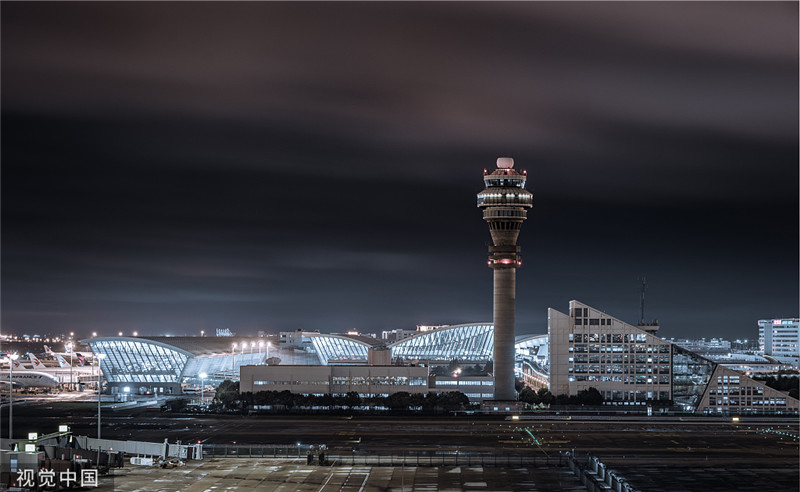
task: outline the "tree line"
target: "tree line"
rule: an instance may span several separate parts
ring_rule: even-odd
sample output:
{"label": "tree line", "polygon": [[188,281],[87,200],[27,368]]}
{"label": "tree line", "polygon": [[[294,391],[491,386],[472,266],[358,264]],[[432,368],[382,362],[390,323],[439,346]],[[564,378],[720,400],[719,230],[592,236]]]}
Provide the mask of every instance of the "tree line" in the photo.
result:
{"label": "tree line", "polygon": [[788,396],[797,399],[800,393],[799,389],[800,383],[800,378],[796,375],[788,375],[779,373],[777,376],[769,376],[765,378],[757,378],[760,380],[764,381],[764,384],[769,387],[784,392],[788,392]]}
{"label": "tree line", "polygon": [[577,395],[554,395],[546,388],[541,388],[537,391],[527,386],[520,390],[519,395],[519,400],[531,405],[546,406],[548,407],[552,405],[559,406],[565,406],[569,405],[576,406],[598,406],[603,404],[604,399],[601,393],[594,387],[579,391]]}
{"label": "tree line", "polygon": [[329,412],[346,411],[408,413],[436,414],[471,409],[475,407],[462,392],[450,392],[419,394],[411,394],[407,392],[398,392],[385,396],[361,397],[358,392],[352,391],[342,395],[325,394],[319,395],[293,393],[287,390],[281,391],[264,391],[239,393],[239,383],[226,380],[217,389],[210,411],[234,411],[250,413],[301,413],[322,411]]}

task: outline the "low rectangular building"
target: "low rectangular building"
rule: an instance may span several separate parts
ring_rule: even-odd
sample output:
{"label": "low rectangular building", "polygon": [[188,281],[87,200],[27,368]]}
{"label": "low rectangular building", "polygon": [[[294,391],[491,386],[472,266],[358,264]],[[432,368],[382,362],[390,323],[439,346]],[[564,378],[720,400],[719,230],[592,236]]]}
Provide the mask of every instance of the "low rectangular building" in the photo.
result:
{"label": "low rectangular building", "polygon": [[428,371],[427,367],[409,366],[389,366],[339,365],[315,366],[275,365],[277,366],[254,365],[241,367],[240,392],[281,391],[287,390],[293,393],[320,395],[328,394],[342,395],[355,390],[362,397],[385,396],[398,392],[418,393],[423,394],[428,393]]}
{"label": "low rectangular building", "polygon": [[430,391],[438,393],[452,391],[458,391],[465,394],[472,402],[479,402],[486,399],[492,399],[494,395],[494,382],[492,376],[432,376],[430,379]]}

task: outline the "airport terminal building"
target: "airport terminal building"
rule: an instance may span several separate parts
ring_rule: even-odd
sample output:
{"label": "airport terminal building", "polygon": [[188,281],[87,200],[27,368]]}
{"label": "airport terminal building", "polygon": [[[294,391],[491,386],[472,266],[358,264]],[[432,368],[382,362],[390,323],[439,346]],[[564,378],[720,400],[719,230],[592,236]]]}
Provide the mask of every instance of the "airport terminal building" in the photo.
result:
{"label": "airport terminal building", "polygon": [[[370,353],[386,352],[382,360],[371,365],[401,366],[446,364],[453,360],[471,364],[487,363],[492,360],[493,340],[493,326],[489,323],[474,323],[417,330],[417,334],[387,345],[383,339],[355,334],[328,334],[307,331],[285,332],[278,337],[100,337],[83,340],[95,354],[102,354],[100,366],[111,393],[152,394],[179,394],[186,388],[209,384],[215,385],[226,379],[239,380],[243,366],[292,366],[298,368],[308,366],[368,366]],[[517,336],[516,347],[520,364],[523,357],[540,365],[543,372],[547,369],[547,335]],[[483,399],[491,392],[484,386],[478,391]]]}
{"label": "airport terminal building", "polygon": [[[226,379],[241,380],[241,391],[278,390],[317,394],[357,391],[364,396],[389,394],[395,392],[462,391],[474,402],[492,398],[493,386],[490,378],[431,377],[430,368],[457,360],[465,364],[482,364],[493,360],[493,327],[491,323],[473,323],[448,326],[424,327],[391,341],[357,334],[329,334],[307,331],[285,332],[277,336],[248,338],[234,337],[109,337],[84,340],[96,354],[102,354],[101,368],[112,393],[158,394],[180,394],[184,389],[205,384],[215,385]],[[601,392],[607,404],[625,407],[650,406],[698,414],[799,413],[800,402],[747,376],[656,336],[653,327],[636,327],[577,301],[570,301],[569,313],[548,310],[548,335],[518,336],[515,345],[517,376],[534,389],[548,387],[552,393],[573,395],[592,386]]]}

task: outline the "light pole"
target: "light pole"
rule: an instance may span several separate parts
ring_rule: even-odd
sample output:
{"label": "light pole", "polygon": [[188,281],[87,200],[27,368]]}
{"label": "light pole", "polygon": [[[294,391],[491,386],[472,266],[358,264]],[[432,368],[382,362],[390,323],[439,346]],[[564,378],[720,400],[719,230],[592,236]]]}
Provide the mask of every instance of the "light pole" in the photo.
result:
{"label": "light pole", "polygon": [[102,387],[100,374],[101,370],[100,365],[101,362],[107,355],[98,353],[94,356],[97,360],[97,384],[98,398],[97,402],[98,406],[97,429],[97,439],[99,440],[101,437],[101,393]]}
{"label": "light pole", "polygon": [[262,363],[261,354],[262,349],[264,345],[264,343],[263,341],[259,341],[258,346],[259,344],[259,357],[258,359],[260,365]]}
{"label": "light pole", "polygon": [[13,439],[13,370],[14,362],[18,358],[18,354],[9,354],[10,365],[9,388],[9,440]]}
{"label": "light pole", "polygon": [[70,355],[70,390],[72,390],[73,386],[73,360],[72,343],[70,342],[66,344],[65,343],[65,348],[69,351]]}
{"label": "light pole", "polygon": [[207,376],[206,372],[201,372],[199,375],[201,379],[201,407],[204,406],[204,380]]}
{"label": "light pole", "polygon": [[252,360],[253,350],[256,344],[255,341],[251,341],[250,344],[250,364],[252,364]]}
{"label": "light pole", "polygon": [[268,342],[266,344],[266,357],[265,364],[267,359],[268,361],[270,357],[269,355],[269,351],[271,344],[272,343]]}
{"label": "light pole", "polygon": [[231,380],[232,382],[235,377],[235,349],[237,348],[237,344],[234,342],[232,345],[232,374]]}
{"label": "light pole", "polygon": [[[244,364],[244,351],[247,344],[247,342],[242,342],[241,345],[240,359]],[[240,375],[241,373],[241,366],[240,368]],[[241,363],[240,366],[242,365]]]}

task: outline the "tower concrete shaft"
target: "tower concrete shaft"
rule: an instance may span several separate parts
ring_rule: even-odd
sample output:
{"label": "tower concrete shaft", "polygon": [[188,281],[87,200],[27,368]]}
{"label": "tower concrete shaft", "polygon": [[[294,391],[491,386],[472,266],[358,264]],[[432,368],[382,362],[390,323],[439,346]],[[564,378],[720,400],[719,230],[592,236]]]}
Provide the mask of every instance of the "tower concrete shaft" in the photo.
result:
{"label": "tower concrete shaft", "polygon": [[507,401],[517,400],[517,396],[514,384],[516,271],[521,266],[520,249],[516,243],[522,223],[527,217],[527,209],[532,207],[533,197],[531,193],[524,189],[526,181],[526,172],[519,173],[513,169],[513,158],[498,158],[497,169],[490,173],[484,170],[484,180],[486,188],[477,196],[478,207],[483,209],[483,217],[489,225],[493,243],[489,248],[488,266],[494,270],[493,318],[494,324],[494,377],[495,399]]}

